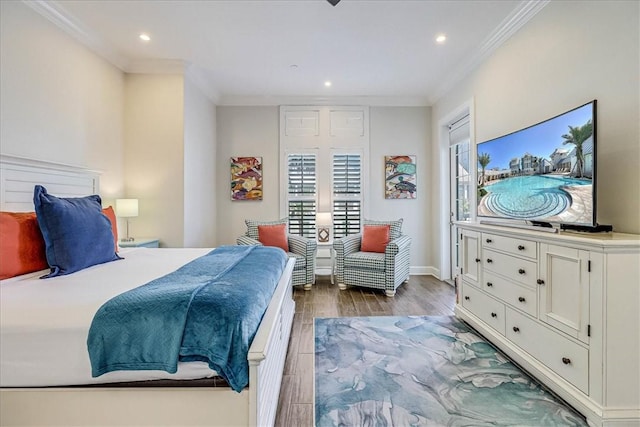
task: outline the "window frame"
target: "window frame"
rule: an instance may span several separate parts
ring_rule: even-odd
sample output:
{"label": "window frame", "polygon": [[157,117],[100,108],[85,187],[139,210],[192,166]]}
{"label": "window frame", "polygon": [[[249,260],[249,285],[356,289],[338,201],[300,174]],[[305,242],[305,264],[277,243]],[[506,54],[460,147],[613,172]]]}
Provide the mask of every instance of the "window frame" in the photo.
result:
{"label": "window frame", "polygon": [[[370,138],[369,133],[369,107],[363,106],[280,106],[280,147],[279,151],[280,165],[280,194],[279,201],[281,217],[289,214],[288,171],[288,158],[290,154],[316,153],[316,212],[333,212],[333,151],[346,154],[359,153],[361,157],[361,182],[360,230],[364,219],[368,214],[368,194]],[[359,120],[363,122],[360,129],[353,126]],[[293,123],[291,129],[287,129],[288,123]],[[348,112],[355,112],[351,116]]]}

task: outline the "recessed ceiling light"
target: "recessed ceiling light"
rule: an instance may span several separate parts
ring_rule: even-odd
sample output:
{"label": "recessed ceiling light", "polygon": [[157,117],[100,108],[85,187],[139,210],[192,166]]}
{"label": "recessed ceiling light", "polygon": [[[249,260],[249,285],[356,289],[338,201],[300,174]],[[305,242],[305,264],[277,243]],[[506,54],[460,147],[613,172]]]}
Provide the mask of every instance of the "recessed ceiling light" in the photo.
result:
{"label": "recessed ceiling light", "polygon": [[139,36],[139,38],[143,41],[147,42],[151,40],[150,36],[149,35],[145,33],[141,33]]}
{"label": "recessed ceiling light", "polygon": [[445,42],[447,38],[446,35],[442,34],[438,34],[440,35],[437,35],[435,40],[436,40],[437,43],[441,44]]}
{"label": "recessed ceiling light", "polygon": [[331,81],[325,81],[324,85],[327,87],[330,87],[332,85]]}

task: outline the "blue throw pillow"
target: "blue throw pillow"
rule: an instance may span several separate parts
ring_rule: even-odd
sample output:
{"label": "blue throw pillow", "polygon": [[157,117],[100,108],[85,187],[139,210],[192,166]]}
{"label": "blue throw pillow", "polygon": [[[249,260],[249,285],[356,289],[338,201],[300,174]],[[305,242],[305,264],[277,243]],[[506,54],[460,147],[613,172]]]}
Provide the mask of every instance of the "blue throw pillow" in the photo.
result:
{"label": "blue throw pillow", "polygon": [[36,185],[34,189],[34,202],[37,220],[45,242],[46,256],[51,272],[43,278],[69,274],[83,269],[90,266],[120,259],[115,252],[114,238],[110,221],[102,212],[100,196],[95,195],[79,198],[60,198],[50,195],[43,186]]}

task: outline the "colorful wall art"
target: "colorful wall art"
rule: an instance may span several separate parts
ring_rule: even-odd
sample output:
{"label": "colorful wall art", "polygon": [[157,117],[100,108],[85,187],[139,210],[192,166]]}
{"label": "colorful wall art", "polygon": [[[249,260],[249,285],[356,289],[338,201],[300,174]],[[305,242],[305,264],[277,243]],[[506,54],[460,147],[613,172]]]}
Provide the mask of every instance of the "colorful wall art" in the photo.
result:
{"label": "colorful wall art", "polygon": [[385,156],[385,199],[417,199],[416,171],[416,156],[408,155],[401,155],[397,156]]}
{"label": "colorful wall art", "polygon": [[233,201],[240,200],[262,200],[263,196],[262,161],[262,157],[231,157],[231,198]]}

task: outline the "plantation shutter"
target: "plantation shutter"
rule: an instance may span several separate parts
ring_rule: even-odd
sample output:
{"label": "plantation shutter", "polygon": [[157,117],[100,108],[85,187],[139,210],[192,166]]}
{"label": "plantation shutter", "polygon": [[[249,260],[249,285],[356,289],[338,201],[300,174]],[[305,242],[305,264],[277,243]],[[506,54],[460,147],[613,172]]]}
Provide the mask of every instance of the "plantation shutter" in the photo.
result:
{"label": "plantation shutter", "polygon": [[288,176],[288,201],[289,233],[313,238],[315,234],[316,196],[317,191],[316,158],[316,154],[289,154],[287,158]]}
{"label": "plantation shutter", "polygon": [[362,156],[358,153],[351,153],[347,154],[334,154],[332,171],[333,177],[333,213],[334,237],[338,238],[357,233],[360,231],[362,204]]}

